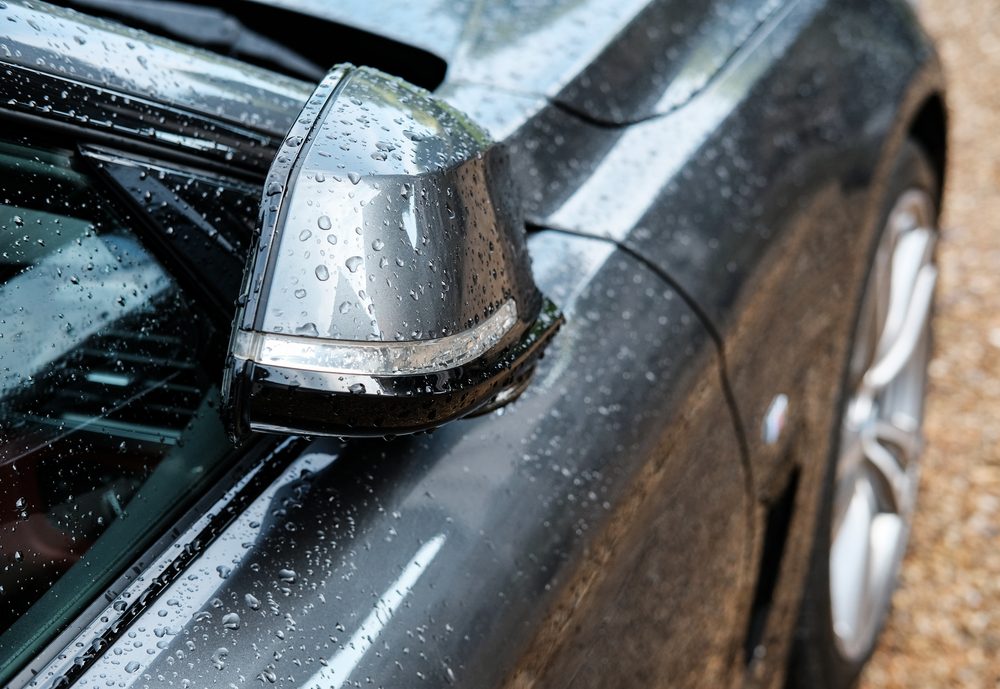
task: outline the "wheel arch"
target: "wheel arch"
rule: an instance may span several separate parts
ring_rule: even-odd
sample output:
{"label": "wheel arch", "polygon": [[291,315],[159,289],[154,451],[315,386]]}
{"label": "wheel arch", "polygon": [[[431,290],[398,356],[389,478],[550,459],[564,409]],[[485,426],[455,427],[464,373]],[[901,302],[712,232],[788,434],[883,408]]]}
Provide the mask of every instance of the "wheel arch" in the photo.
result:
{"label": "wheel arch", "polygon": [[929,157],[937,174],[938,185],[935,196],[936,207],[940,210],[945,185],[948,147],[947,135],[948,127],[948,114],[943,94],[935,91],[924,99],[910,122],[908,130],[909,137],[921,146]]}

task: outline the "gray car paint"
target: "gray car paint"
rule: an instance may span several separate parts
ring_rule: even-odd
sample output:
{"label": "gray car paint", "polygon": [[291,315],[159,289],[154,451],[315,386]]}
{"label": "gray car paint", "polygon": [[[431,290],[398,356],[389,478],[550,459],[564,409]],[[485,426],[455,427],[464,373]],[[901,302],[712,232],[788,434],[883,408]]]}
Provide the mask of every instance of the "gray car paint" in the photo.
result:
{"label": "gray car paint", "polygon": [[603,123],[625,124],[672,111],[696,95],[770,15],[784,4],[781,0],[711,0],[703,3],[684,0],[623,0],[615,2],[580,0],[493,2],[474,1],[411,3],[392,0],[375,4],[355,1],[331,3],[320,0],[252,0],[260,4],[279,7],[348,25],[419,47],[444,59],[449,64],[443,89],[472,84],[510,93],[538,95]]}
{"label": "gray car paint", "polygon": [[[373,685],[604,686],[665,683],[674,686],[717,686],[743,680],[780,684],[808,541],[839,375],[836,359],[850,329],[849,314],[877,214],[875,202],[889,162],[925,100],[941,90],[940,72],[905,3],[797,1],[774,8],[760,22],[689,98],[668,110],[648,109],[673,82],[629,78],[646,65],[601,63],[630,53],[607,46],[629,34],[614,22],[566,41],[532,44],[539,52],[584,43],[572,66],[523,89],[520,79],[446,81],[440,92],[506,138],[521,168],[535,225],[560,230],[537,233],[529,244],[538,281],[569,316],[526,396],[509,408],[409,440],[314,447],[329,462],[292,501],[283,501],[251,542],[236,528],[199,556],[221,563],[248,549],[228,577],[188,584],[214,591],[222,608],[205,607],[211,617],[181,616],[164,632],[152,607],[89,666],[80,682],[179,687],[256,679],[295,687],[326,679],[332,659],[357,656],[349,680]],[[747,668],[741,655],[767,500],[793,468],[802,472],[801,497],[780,584],[758,659]],[[616,87],[644,89],[607,114],[561,96],[583,73],[615,74]],[[755,423],[775,392],[791,390],[793,431],[779,448],[762,448],[756,440]],[[395,25],[381,6],[355,7],[354,19],[392,34]],[[444,44],[468,34],[445,12],[439,20]],[[40,687],[72,665],[73,651],[37,676]],[[244,611],[247,598],[270,591],[275,603]],[[739,407],[726,407],[726,364]],[[409,567],[434,554],[426,576]],[[146,656],[131,673],[119,657]],[[221,670],[212,659],[221,647],[229,649]],[[232,611],[241,617],[235,630],[221,619]],[[786,285],[797,274],[800,293],[789,294]],[[295,582],[282,581],[285,568],[296,571]]]}

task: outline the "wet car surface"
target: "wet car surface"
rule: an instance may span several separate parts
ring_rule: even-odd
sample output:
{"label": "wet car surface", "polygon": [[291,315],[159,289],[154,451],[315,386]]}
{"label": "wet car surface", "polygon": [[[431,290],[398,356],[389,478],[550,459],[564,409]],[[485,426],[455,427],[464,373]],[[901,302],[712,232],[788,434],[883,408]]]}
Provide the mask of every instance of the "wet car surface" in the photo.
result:
{"label": "wet car surface", "polygon": [[[209,686],[249,681],[286,686],[625,686],[775,686],[784,683],[826,491],[853,328],[899,150],[916,140],[932,163],[942,161],[941,78],[932,47],[902,2],[679,2],[456,5],[429,10],[290,2],[248,3],[238,20],[261,36],[266,18],[380,35],[422,59],[407,68],[453,118],[468,117],[504,151],[505,199],[517,208],[534,284],[561,314],[561,327],[513,394],[485,404],[487,413],[444,423],[429,433],[375,439],[225,434],[228,412],[218,394],[235,304],[246,304],[244,263],[259,243],[258,206],[277,194],[263,179],[290,146],[287,134],[313,90],[298,61],[294,78],[45,4],[8,2],[3,115],[17,128],[8,136],[15,172],[41,193],[20,211],[7,181],[4,227],[16,256],[2,289],[66,296],[67,304],[15,305],[5,322],[40,351],[62,338],[78,352],[106,354],[104,365],[48,357],[42,378],[8,352],[3,359],[29,408],[10,428],[54,427],[67,448],[45,441],[54,470],[6,435],[0,465],[6,468],[2,587],[21,604],[7,610],[2,677],[13,686]],[[400,264],[377,260],[386,243],[374,233],[359,244],[377,268],[333,267],[349,283],[355,273],[401,293],[445,300],[454,285],[472,295],[437,332],[431,306],[398,307],[399,318],[421,322],[403,342],[452,333],[509,298],[523,306],[528,298],[496,280],[499,258],[438,280],[436,260],[417,279]],[[378,109],[360,92],[337,131],[332,156],[372,154],[365,171],[335,170],[345,198],[389,182],[370,177],[425,138],[393,143],[393,127],[365,134]],[[25,499],[24,486],[55,474],[66,485],[69,516],[41,538],[72,541],[57,554],[18,538],[59,511],[51,498]],[[330,270],[317,272],[312,250],[325,257],[324,225],[295,233],[310,264],[310,289],[335,289],[307,317],[344,303]],[[53,202],[71,182],[98,198],[67,202],[69,214],[52,218]],[[416,262],[426,260],[415,237],[432,219],[402,220]],[[126,10],[91,2],[85,9],[135,23]],[[462,199],[470,182],[456,174],[441,189]],[[92,455],[123,476],[97,481]],[[93,405],[72,417],[61,404],[63,397]],[[138,351],[121,341],[129,327],[140,333]],[[197,42],[180,23],[164,33]],[[297,276],[276,286],[299,296]],[[152,398],[176,387],[183,402]],[[441,39],[428,42],[421,27],[439,28]],[[391,89],[380,93],[394,107],[402,98]],[[98,390],[72,387],[82,377]]]}

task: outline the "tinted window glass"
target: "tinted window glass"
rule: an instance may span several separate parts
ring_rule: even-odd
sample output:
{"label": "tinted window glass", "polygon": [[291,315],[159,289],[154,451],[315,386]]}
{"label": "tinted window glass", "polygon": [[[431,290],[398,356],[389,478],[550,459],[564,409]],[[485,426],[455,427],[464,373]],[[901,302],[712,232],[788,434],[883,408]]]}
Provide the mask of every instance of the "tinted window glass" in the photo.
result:
{"label": "tinted window glass", "polygon": [[225,177],[187,169],[175,169],[153,161],[125,157],[115,151],[84,151],[87,156],[97,163],[100,171],[108,180],[126,193],[134,208],[145,216],[155,230],[156,241],[176,259],[178,275],[190,277],[192,287],[210,296],[230,319],[241,283],[249,238],[256,225],[261,196],[259,187]]}
{"label": "tinted window glass", "polygon": [[221,352],[217,330],[153,257],[70,153],[0,142],[0,682],[109,583],[209,475],[229,449],[215,405]]}

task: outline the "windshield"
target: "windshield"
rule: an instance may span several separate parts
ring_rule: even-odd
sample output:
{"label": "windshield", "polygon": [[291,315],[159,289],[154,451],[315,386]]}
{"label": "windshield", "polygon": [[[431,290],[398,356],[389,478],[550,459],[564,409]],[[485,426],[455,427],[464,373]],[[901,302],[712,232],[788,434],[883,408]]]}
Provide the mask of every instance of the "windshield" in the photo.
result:
{"label": "windshield", "polygon": [[221,370],[221,345],[215,328],[142,243],[71,152],[0,141],[0,457],[0,683],[109,584],[209,476],[229,449],[217,411],[217,372]]}

